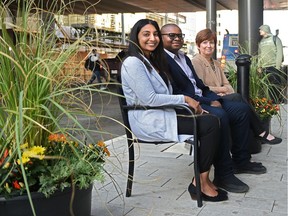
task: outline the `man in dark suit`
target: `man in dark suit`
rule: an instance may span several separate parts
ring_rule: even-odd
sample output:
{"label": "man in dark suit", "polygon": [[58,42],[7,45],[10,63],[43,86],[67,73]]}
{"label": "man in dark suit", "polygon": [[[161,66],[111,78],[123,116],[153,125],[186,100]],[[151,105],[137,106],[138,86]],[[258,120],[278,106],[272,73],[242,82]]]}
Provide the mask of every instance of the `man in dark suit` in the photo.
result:
{"label": "man in dark suit", "polygon": [[[174,94],[183,94],[191,97],[200,102],[201,107],[210,113],[219,117],[221,127],[220,144],[218,152],[214,162],[215,174],[215,178],[213,182],[215,185],[230,192],[241,193],[249,191],[249,187],[235,176],[234,173],[240,173],[261,174],[266,173],[266,169],[261,163],[251,162],[251,155],[248,148],[249,140],[250,109],[247,104],[240,102],[222,99],[216,94],[208,89],[210,87],[205,86],[201,79],[199,79],[190,60],[183,52],[179,51],[182,48],[184,40],[184,36],[180,28],[174,24],[167,24],[161,28],[161,33],[169,67],[170,74],[172,79],[172,83]],[[230,153],[230,147],[231,149],[231,156]]]}

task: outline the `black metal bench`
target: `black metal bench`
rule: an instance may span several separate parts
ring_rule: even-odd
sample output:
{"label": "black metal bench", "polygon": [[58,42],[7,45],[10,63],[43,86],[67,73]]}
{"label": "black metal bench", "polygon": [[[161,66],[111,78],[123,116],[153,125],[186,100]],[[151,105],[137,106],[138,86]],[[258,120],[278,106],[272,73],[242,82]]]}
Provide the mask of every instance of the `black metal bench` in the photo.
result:
{"label": "black metal bench", "polygon": [[[161,142],[157,141],[153,142],[148,142],[140,140],[133,136],[130,126],[128,118],[128,110],[159,109],[165,109],[170,108],[177,109],[186,110],[189,115],[194,116],[194,114],[188,106],[182,105],[158,106],[159,107],[137,106],[128,106],[125,99],[121,85],[117,85],[117,90],[121,112],[125,129],[127,139],[128,147],[129,160],[128,165],[128,174],[126,192],[126,197],[130,197],[132,193],[132,189],[134,174],[134,166],[135,162],[134,153],[134,143],[152,143],[157,145],[159,144],[172,143],[170,142]],[[197,191],[197,203],[198,207],[202,207],[201,187],[200,182],[200,177],[198,161],[198,150],[200,143],[197,136],[197,130],[196,117],[191,117],[194,121],[194,128],[193,139],[189,139],[184,142],[191,145],[190,150],[190,156],[193,148],[194,164],[194,172],[196,181]],[[120,79],[118,76],[117,80],[120,81]]]}

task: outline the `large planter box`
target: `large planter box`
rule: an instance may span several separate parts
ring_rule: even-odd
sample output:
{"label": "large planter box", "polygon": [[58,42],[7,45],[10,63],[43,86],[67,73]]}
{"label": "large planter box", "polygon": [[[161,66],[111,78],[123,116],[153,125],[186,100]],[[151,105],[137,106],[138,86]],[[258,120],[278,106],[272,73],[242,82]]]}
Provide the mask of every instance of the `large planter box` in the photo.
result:
{"label": "large planter box", "polygon": [[[76,188],[74,196],[75,195],[71,210],[70,205],[72,194],[73,194],[71,188],[63,190],[63,192],[59,191],[53,194],[51,197],[47,198],[41,193],[33,192],[32,197],[35,210],[37,216],[68,216],[72,215],[79,216],[91,216],[91,200],[92,190],[93,184],[87,189],[80,190]],[[29,201],[28,196],[20,196],[9,199],[0,198],[0,215],[11,216],[29,216],[33,215]],[[73,211],[73,214],[70,212]]]}

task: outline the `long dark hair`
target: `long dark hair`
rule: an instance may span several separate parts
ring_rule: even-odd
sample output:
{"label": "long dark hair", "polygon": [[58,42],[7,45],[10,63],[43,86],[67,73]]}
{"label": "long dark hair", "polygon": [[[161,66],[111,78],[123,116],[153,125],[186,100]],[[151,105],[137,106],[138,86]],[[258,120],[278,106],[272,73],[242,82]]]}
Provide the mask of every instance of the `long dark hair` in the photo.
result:
{"label": "long dark hair", "polygon": [[150,61],[152,65],[158,69],[160,73],[163,72],[163,73],[167,72],[167,65],[165,55],[165,53],[162,40],[161,33],[158,23],[156,21],[148,19],[141,19],[135,23],[131,30],[129,40],[130,38],[128,49],[128,56],[134,56],[142,60],[146,66],[149,70],[150,71],[152,70],[151,66],[146,62],[145,62],[143,57],[141,55],[143,52],[140,47],[139,41],[138,39],[138,35],[141,30],[145,25],[150,24],[154,26],[157,31],[158,32],[160,41],[159,44],[154,51],[151,52]]}

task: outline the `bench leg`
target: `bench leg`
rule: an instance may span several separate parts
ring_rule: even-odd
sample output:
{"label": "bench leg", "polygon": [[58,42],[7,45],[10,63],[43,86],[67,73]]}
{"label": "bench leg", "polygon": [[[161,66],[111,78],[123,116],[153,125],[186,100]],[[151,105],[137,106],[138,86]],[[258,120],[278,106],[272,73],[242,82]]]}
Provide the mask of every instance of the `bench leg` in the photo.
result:
{"label": "bench leg", "polygon": [[134,156],[134,144],[132,140],[131,139],[127,139],[128,145],[129,162],[128,163],[128,175],[127,182],[126,193],[126,197],[130,197],[132,193],[133,180],[134,174],[134,161],[135,163]]}
{"label": "bench leg", "polygon": [[194,149],[194,172],[196,181],[197,203],[198,207],[202,207],[203,206],[201,192],[201,191],[200,174],[198,160],[198,140],[195,140]]}

